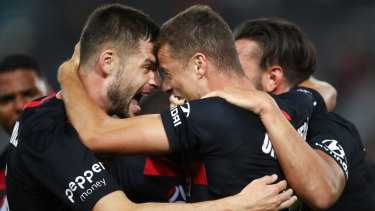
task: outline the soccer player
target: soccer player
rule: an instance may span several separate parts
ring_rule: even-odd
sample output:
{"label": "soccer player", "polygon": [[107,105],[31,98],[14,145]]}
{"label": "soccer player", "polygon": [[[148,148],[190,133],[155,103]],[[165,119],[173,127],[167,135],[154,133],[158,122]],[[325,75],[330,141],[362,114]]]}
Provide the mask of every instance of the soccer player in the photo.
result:
{"label": "soccer player", "polygon": [[[306,144],[299,140],[289,139],[277,139],[273,140],[274,147],[289,183],[306,204],[315,209],[344,210],[373,210],[375,206],[374,178],[371,174],[372,163],[367,156],[356,128],[348,121],[336,114],[323,112],[310,120],[307,143],[314,149],[315,153],[306,148]],[[303,32],[295,25],[285,20],[274,18],[265,18],[247,21],[239,25],[234,32],[237,47],[242,65],[247,75],[257,85],[257,89],[276,94],[284,93],[302,81],[298,79],[302,72],[312,74],[315,68],[306,68],[310,64],[316,64],[316,55],[311,42]],[[238,90],[233,92],[216,93],[233,103],[253,110],[255,107],[259,112],[261,106],[255,106],[251,94],[254,92],[242,93]],[[265,124],[268,132],[276,127],[278,131],[274,130],[274,135],[277,136],[283,133],[280,126],[275,125],[276,120],[266,120],[264,114],[262,119]],[[313,171],[310,162],[315,159],[317,154],[325,161],[321,165],[328,167],[325,171]],[[307,80],[300,85],[307,85],[316,84],[316,81]],[[291,168],[298,169],[298,171],[288,171],[284,168]],[[289,152],[286,147],[281,147],[277,145],[290,145]],[[332,110],[335,103],[326,106]],[[273,124],[266,125],[266,121],[272,121]],[[266,115],[273,118],[277,115]],[[293,153],[292,157],[284,156]],[[212,94],[208,96],[217,96]],[[307,152],[309,156],[305,157]]]}
{"label": "soccer player", "polygon": [[[104,164],[86,147],[80,141],[76,131],[67,119],[63,101],[53,95],[26,104],[23,112],[14,127],[11,139],[11,146],[8,157],[6,181],[8,189],[9,205],[11,210],[133,210],[141,209],[156,210],[191,210],[250,209],[254,206],[266,209],[278,210],[288,205],[291,192],[277,194],[286,186],[285,182],[272,185],[267,185],[275,181],[276,176],[265,177],[251,184],[240,194],[218,201],[187,205],[173,204],[145,204],[137,205],[129,201],[106,169]],[[131,8],[119,5],[106,5],[94,11],[90,16],[81,35],[81,57],[79,74],[91,99],[107,113],[125,116],[136,114],[139,110],[139,102],[140,95],[149,93],[155,88],[160,87],[160,79],[156,71],[156,61],[153,51],[153,42],[158,32],[158,26],[142,12]],[[253,192],[261,194],[256,196]]]}
{"label": "soccer player", "polygon": [[[30,101],[43,96],[49,91],[47,82],[44,75],[39,66],[38,62],[30,56],[22,54],[6,55],[0,62],[0,126],[10,135],[15,124],[25,104]],[[0,210],[6,210],[5,177],[5,171],[6,161],[9,144],[9,139],[5,140],[0,140],[5,147],[1,149],[0,154]]]}
{"label": "soccer player", "polygon": [[[191,101],[183,106],[175,107],[158,115],[146,115],[128,119],[112,119],[88,99],[80,81],[74,77],[77,73],[71,65],[60,69],[59,79],[65,92],[66,106],[69,118],[75,126],[83,142],[96,153],[104,155],[112,154],[161,153],[181,151],[187,151],[193,155],[188,158],[189,164],[194,164],[196,171],[191,174],[191,184],[200,185],[202,189],[193,188],[189,191],[193,200],[203,200],[220,198],[237,193],[245,186],[247,182],[268,174],[277,173],[280,179],[284,177],[270,145],[263,126],[258,116],[237,107],[231,105],[220,99],[194,100],[213,90],[241,86],[252,87],[242,70],[235,47],[233,37],[227,24],[214,12],[207,6],[194,6],[177,15],[162,26],[158,39],[158,60],[165,77],[163,85],[164,90]],[[300,132],[305,133],[306,120],[313,110],[313,100],[303,93],[297,92],[292,92],[275,98],[286,113],[290,115],[296,127],[301,127]],[[293,101],[296,97],[300,101]]]}

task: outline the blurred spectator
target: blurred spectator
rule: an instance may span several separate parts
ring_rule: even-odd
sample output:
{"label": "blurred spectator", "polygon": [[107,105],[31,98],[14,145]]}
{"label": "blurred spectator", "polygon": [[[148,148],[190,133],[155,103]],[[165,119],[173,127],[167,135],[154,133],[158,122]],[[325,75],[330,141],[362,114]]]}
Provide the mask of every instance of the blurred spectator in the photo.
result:
{"label": "blurred spectator", "polygon": [[[19,54],[17,55],[9,55],[4,57],[2,61],[0,61],[0,125],[8,135],[11,135],[12,130],[25,104],[30,101],[48,94],[52,91],[49,87],[42,71],[40,70],[38,62],[29,56],[25,55]],[[7,151],[9,144],[9,137],[2,135],[0,141],[0,198],[0,211],[5,210],[7,206],[5,192],[5,171]]]}

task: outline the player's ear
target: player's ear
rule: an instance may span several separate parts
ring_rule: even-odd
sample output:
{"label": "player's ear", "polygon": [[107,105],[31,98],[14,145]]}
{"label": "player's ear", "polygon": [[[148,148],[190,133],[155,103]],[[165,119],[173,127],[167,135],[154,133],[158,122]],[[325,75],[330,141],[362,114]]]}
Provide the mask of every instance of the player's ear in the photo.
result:
{"label": "player's ear", "polygon": [[194,70],[195,74],[196,74],[198,79],[202,79],[205,76],[207,68],[207,57],[202,53],[198,53],[200,52],[196,53],[195,53],[191,60],[190,64]]}
{"label": "player's ear", "polygon": [[266,74],[264,74],[263,82],[265,89],[266,92],[270,93],[274,93],[283,82],[284,77],[283,74],[283,68],[280,66],[275,65],[270,67],[266,70]]}
{"label": "player's ear", "polygon": [[105,77],[111,74],[116,68],[119,64],[119,59],[117,54],[112,50],[109,49],[102,51],[99,57],[99,63],[101,74]]}

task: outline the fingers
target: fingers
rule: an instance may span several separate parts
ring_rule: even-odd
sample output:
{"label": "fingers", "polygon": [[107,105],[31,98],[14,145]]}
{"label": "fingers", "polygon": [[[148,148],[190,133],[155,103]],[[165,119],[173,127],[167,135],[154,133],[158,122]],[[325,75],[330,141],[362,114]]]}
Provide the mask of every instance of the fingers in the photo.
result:
{"label": "fingers", "polygon": [[286,189],[287,185],[287,182],[284,180],[281,181],[276,184],[275,185],[275,186],[278,190],[280,192]]}
{"label": "fingers", "polygon": [[297,196],[293,196],[287,200],[283,202],[278,206],[276,210],[282,210],[287,208],[294,204],[297,200],[298,199]]}
{"label": "fingers", "polygon": [[266,185],[274,183],[277,179],[278,178],[276,174],[274,174],[270,176],[265,176],[261,178],[257,179],[252,182],[255,182],[261,184]]}
{"label": "fingers", "polygon": [[71,59],[74,63],[79,64],[80,60],[80,42],[78,42],[75,46],[74,52],[72,57]]}
{"label": "fingers", "polygon": [[280,200],[280,203],[284,202],[285,201],[286,201],[291,198],[293,194],[293,191],[290,187],[288,190],[281,192],[278,196]]}
{"label": "fingers", "polygon": [[61,89],[58,93],[57,91],[56,97],[59,99],[63,99],[63,96],[62,91]]}
{"label": "fingers", "polygon": [[204,99],[203,98],[217,97],[221,97],[223,93],[221,90],[216,90],[207,94],[200,98]]}

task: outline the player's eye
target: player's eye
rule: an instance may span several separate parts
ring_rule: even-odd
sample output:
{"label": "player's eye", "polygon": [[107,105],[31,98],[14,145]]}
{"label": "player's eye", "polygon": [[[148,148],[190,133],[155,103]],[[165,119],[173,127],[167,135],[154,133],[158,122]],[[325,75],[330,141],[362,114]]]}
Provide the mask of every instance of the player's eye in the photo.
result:
{"label": "player's eye", "polygon": [[3,96],[0,96],[0,104],[6,104],[12,101],[14,101],[15,97],[14,95],[7,95]]}

